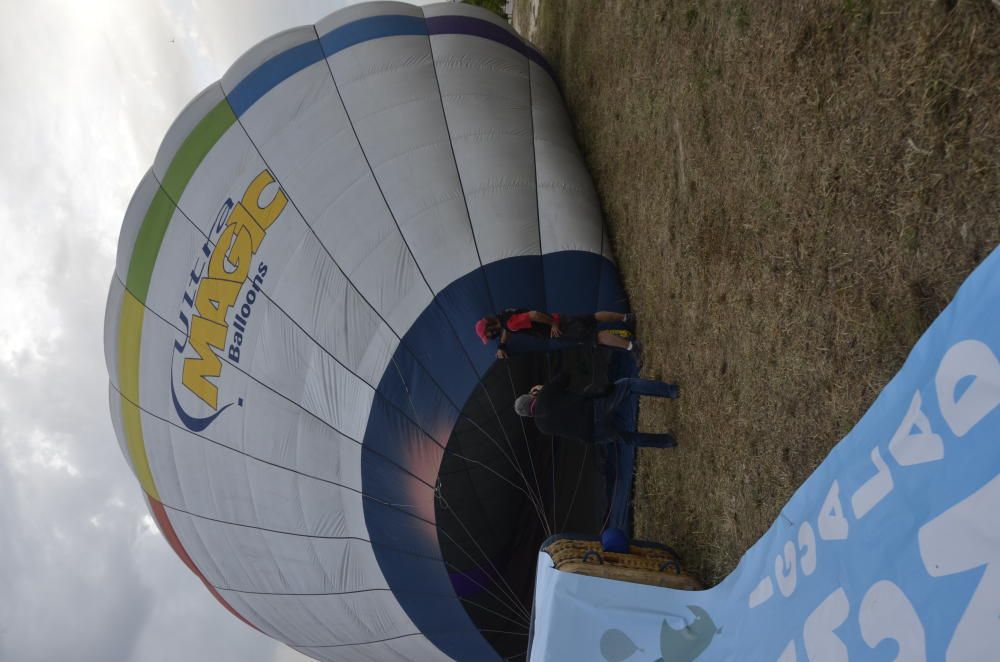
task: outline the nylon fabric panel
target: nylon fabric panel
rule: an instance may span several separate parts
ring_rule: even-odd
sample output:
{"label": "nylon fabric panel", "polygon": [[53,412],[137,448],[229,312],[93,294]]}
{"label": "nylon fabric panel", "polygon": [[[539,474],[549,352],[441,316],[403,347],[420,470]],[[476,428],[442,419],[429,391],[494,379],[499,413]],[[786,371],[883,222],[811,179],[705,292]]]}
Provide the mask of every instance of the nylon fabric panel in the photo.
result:
{"label": "nylon fabric panel", "polygon": [[[274,522],[283,515],[249,514],[238,505],[222,503],[198,511],[196,499],[213,496],[214,484],[192,485],[193,481],[185,480],[184,488],[192,503],[186,508],[172,508],[175,526],[191,557],[216,586],[245,592],[282,593],[335,593],[386,588],[372,554],[370,543],[359,535],[359,523],[348,521],[347,516],[360,510],[361,495],[300,476],[292,476],[301,494],[301,504],[295,503],[295,490],[282,490],[277,504],[284,503],[290,519]],[[439,568],[440,560],[420,554],[435,552],[428,547],[416,550],[409,541],[396,539],[387,552],[408,557],[419,568],[432,563]],[[394,512],[390,515],[422,531],[433,531],[433,525],[416,519],[412,514],[401,511],[398,505],[377,507]],[[422,574],[393,590],[416,590],[431,593],[433,588]],[[267,467],[247,461],[246,482],[272,477],[265,474]],[[206,483],[219,479],[210,467],[204,474]],[[186,470],[190,452],[177,459],[180,468]],[[319,499],[327,508],[311,508],[309,498]],[[229,493],[235,493],[231,485],[222,487]],[[206,462],[218,465],[212,456]],[[219,521],[224,516],[234,521]]]}
{"label": "nylon fabric panel", "polygon": [[[165,188],[171,200],[176,202],[188,185],[197,182],[198,178],[192,176],[194,168],[181,165],[198,167],[207,152],[213,149],[216,144],[211,139],[207,140],[195,135],[195,131],[202,123],[225,99],[221,86],[216,82],[208,86],[187,105],[168,130],[155,156],[152,171],[161,184],[166,183]],[[202,175],[214,175],[225,179],[229,170],[217,171],[203,171]],[[193,146],[190,155],[183,154],[185,144]],[[192,140],[198,144],[192,145]],[[168,172],[175,176],[168,176]]]}
{"label": "nylon fabric panel", "polygon": [[547,300],[558,306],[558,312],[573,314],[589,314],[596,310],[600,284],[601,266],[603,259],[600,254],[581,251],[563,251],[544,255],[543,260],[545,279],[545,288]]}
{"label": "nylon fabric panel", "polygon": [[121,410],[123,428],[132,466],[145,493],[155,500],[159,497],[149,462],[138,408],[140,381],[140,355],[144,308],[131,294],[126,292],[122,299],[119,322],[118,349],[119,361],[118,388],[122,395]]}
{"label": "nylon fabric panel", "polygon": [[[470,329],[478,317],[488,313],[489,296],[481,273],[473,272],[476,277],[457,280],[469,294],[454,306],[455,298],[449,293],[455,290],[455,282],[438,296],[434,304],[425,309],[413,326],[435,328],[434,335],[414,336],[408,333],[400,345],[406,348],[403,352],[397,351],[392,361],[396,371],[388,371],[379,385],[379,392],[390,392],[400,381],[412,416],[426,433],[443,444],[458,414],[457,403],[462,403],[479,381],[481,367],[490,362],[482,356],[482,346],[474,334],[462,333],[462,329]],[[372,427],[386,424],[390,420],[376,421],[369,417],[369,429],[365,439],[378,437],[371,434]]]}
{"label": "nylon fabric panel", "polygon": [[360,515],[360,495],[339,485],[270,465],[216,444],[207,444],[187,431],[171,426],[147,415],[143,420],[145,429],[156,434],[161,442],[151,447],[150,460],[161,476],[174,471],[173,480],[163,479],[161,489],[164,505],[182,510],[201,517],[248,527],[256,527],[296,535],[322,537],[367,537],[363,519]]}
{"label": "nylon fabric panel", "polygon": [[198,568],[193,563],[177,537],[166,510],[160,502],[147,497],[147,504],[155,522],[169,545],[185,565],[203,582],[210,593],[222,606],[239,619],[254,629],[258,629],[246,618],[234,609],[204,577]]}
{"label": "nylon fabric panel", "polygon": [[597,309],[624,313],[629,311],[628,299],[618,271],[613,263],[606,259],[601,262],[600,267],[601,271],[599,283],[599,289]]}
{"label": "nylon fabric panel", "polygon": [[339,363],[298,327],[291,323],[285,315],[269,305],[260,310],[258,344],[268,350],[256,352],[251,369],[253,374],[270,387],[324,421],[346,436],[358,440],[363,436],[365,423],[374,393],[371,388]]}
{"label": "nylon fabric panel", "polygon": [[[157,501],[166,505],[186,510],[188,506],[187,497],[179,472],[178,459],[175,454],[173,441],[170,436],[169,424],[141,410],[137,410],[146,437],[149,441],[146,448],[148,462],[157,483],[158,491]],[[198,467],[195,476],[191,477],[192,482],[197,481],[205,470]],[[159,433],[167,436],[160,437]]]}
{"label": "nylon fabric panel", "polygon": [[533,310],[545,310],[549,308],[545,291],[543,277],[543,260],[541,256],[524,256],[526,257],[510,258],[485,265],[484,271],[490,283],[495,304],[496,312],[513,307],[521,307]]}
{"label": "nylon fabric panel", "polygon": [[532,61],[530,68],[535,153],[542,254],[573,250],[602,253],[602,218],[600,204],[576,142],[560,93],[554,81],[542,67]]}
{"label": "nylon fabric panel", "polygon": [[[424,568],[424,560],[437,560],[438,568],[443,572],[438,541],[438,530],[433,520],[425,520],[410,513],[406,503],[393,503],[382,500],[366,492],[366,497],[363,501],[367,526],[369,518],[373,518],[377,523],[377,529],[368,528],[369,538],[382,567],[382,557],[387,556],[406,559],[414,567]],[[417,495],[416,500],[433,500],[433,492],[432,488],[426,488],[424,495]],[[412,585],[413,580],[393,581],[386,577],[391,587]],[[363,459],[363,466],[370,463],[374,468],[378,464],[373,455],[366,455]],[[446,585],[439,585],[436,593],[446,593]]]}
{"label": "nylon fabric panel", "polygon": [[120,449],[130,469],[134,475],[137,475],[133,460],[128,448],[122,411],[122,399],[119,393],[113,385],[109,385],[109,406],[112,424]]}
{"label": "nylon fabric panel", "polygon": [[[440,355],[440,351],[435,345],[457,345],[454,351],[460,352],[459,357],[467,363],[463,367],[460,360],[456,360],[453,367],[444,362],[445,358],[426,359],[442,373],[439,379],[446,379],[448,384],[461,375],[463,380],[453,382],[457,388],[465,388],[464,373],[470,370],[467,366],[471,362],[471,369],[477,382],[494,360],[493,352],[484,352],[484,346],[473,330],[477,319],[495,312],[491,305],[492,299],[483,270],[478,270],[473,277],[458,279],[436,297],[441,320],[437,320],[439,313],[432,308],[425,311],[418,323],[444,324],[444,318],[451,323],[454,333],[446,333],[447,327],[443,326],[437,343],[420,341],[411,344],[418,356],[430,356],[435,352]],[[464,402],[464,398],[456,395],[453,402]]]}
{"label": "nylon fabric panel", "polygon": [[363,42],[342,51],[327,54],[333,76],[363,150],[396,222],[432,291],[437,292],[454,280],[479,266],[463,195],[444,118],[428,38],[424,36],[396,36],[383,40]]}
{"label": "nylon fabric panel", "polygon": [[119,378],[119,342],[121,311],[125,294],[124,285],[113,274],[109,289],[105,311],[104,326],[104,353],[106,365],[112,386],[117,385]]}
{"label": "nylon fabric panel", "polygon": [[175,530],[182,531],[188,540],[199,539],[206,543],[207,548],[221,552],[209,557],[205,566],[205,576],[217,588],[233,592],[313,594],[388,590],[368,542],[354,539],[326,539],[292,536],[254,528],[236,526],[193,517],[174,510],[171,516]]}
{"label": "nylon fabric panel", "polygon": [[[378,36],[381,27],[387,25],[394,27],[393,23],[400,23],[399,19],[410,19],[409,24],[413,23],[413,19],[422,19],[423,15],[420,7],[408,3],[391,1],[378,1],[348,6],[323,18],[315,24],[319,35],[324,36],[340,28],[349,27],[351,33],[370,39]],[[337,42],[352,43],[346,37]]]}
{"label": "nylon fabric panel", "polygon": [[136,242],[142,223],[155,195],[159,189],[159,184],[150,168],[143,176],[131,198],[124,218],[118,240],[115,269],[115,273],[122,283],[127,281],[129,266],[135,247]]}
{"label": "nylon fabric panel", "polygon": [[431,35],[431,42],[444,109],[480,256],[484,265],[508,257],[540,254],[537,228],[537,205],[534,172],[528,62],[521,54],[495,42],[466,35]]}
{"label": "nylon fabric panel", "polygon": [[440,2],[432,4],[424,5],[422,9],[424,16],[428,19],[439,17],[462,19],[471,19],[477,22],[494,26],[508,33],[521,49],[524,45],[522,39],[509,22],[491,11],[484,11],[476,5],[460,3]]}
{"label": "nylon fabric panel", "polygon": [[[216,209],[209,215],[200,216],[202,227],[195,226],[194,219],[185,215],[172,202],[161,213],[168,214],[168,223],[159,240],[154,264],[143,268],[150,273],[141,305],[177,328],[176,341],[184,344],[194,316],[198,314],[198,306],[195,301],[199,282],[208,276],[210,256],[216,246],[212,238],[218,217],[224,208],[223,203],[228,197],[223,197],[216,205]],[[158,380],[162,363],[171,364],[168,352],[149,365]],[[169,382],[169,371],[165,371],[165,376]],[[130,289],[134,296],[140,294]]]}
{"label": "nylon fabric panel", "polygon": [[322,59],[315,30],[312,24],[289,29],[266,38],[250,49],[237,59],[219,81],[236,115],[243,116],[262,94],[278,86],[290,73],[306,68]]}
{"label": "nylon fabric panel", "polygon": [[455,419],[459,412],[455,404],[451,402],[431,374],[422,366],[405,346],[400,345],[391,363],[378,385],[378,394],[404,413],[426,433],[442,445],[446,445],[448,431],[442,422]]}
{"label": "nylon fabric panel", "polygon": [[[349,278],[376,310],[383,311],[382,315],[398,336],[402,336],[413,321],[432,300],[432,294],[420,278],[416,265],[402,237],[397,233],[387,235],[374,246],[364,262],[348,273]],[[407,292],[410,296],[400,297],[401,292]]]}
{"label": "nylon fabric panel", "polygon": [[[126,286],[142,302],[146,301],[152,269],[157,260],[163,236],[168,227],[176,202],[207,155],[230,129],[234,118],[226,103],[218,99],[220,92],[217,85],[209,88],[190,104],[186,113],[175,121],[159,151],[152,171],[162,187],[155,194],[145,215],[130,260]],[[217,176],[217,171],[211,169],[203,171]]]}
{"label": "nylon fabric panel", "polygon": [[[390,592],[369,592],[332,595],[265,596],[227,591],[219,591],[237,611],[255,613],[263,631],[273,637],[281,639],[296,647],[344,646],[415,634],[419,634]],[[341,659],[345,651],[341,649],[340,654],[328,659]]]}
{"label": "nylon fabric panel", "polygon": [[[430,296],[415,264],[407,252],[351,127],[324,59],[290,76],[255,102],[239,120],[295,206],[341,271],[349,276],[364,298],[398,331],[405,330],[423,307],[429,303]],[[385,260],[391,261],[393,269],[385,269]]]}
{"label": "nylon fabric panel", "polygon": [[444,452],[443,444],[436,442],[421,430],[398,409],[379,399],[372,408],[371,429],[366,436],[365,449],[404,468],[423,482],[400,481],[398,476],[384,473],[373,474],[364,485],[365,492],[380,500],[401,505],[409,512],[429,521],[434,521],[433,499],[427,493],[428,486],[433,486],[436,480],[438,467]]}
{"label": "nylon fabric panel", "polygon": [[[234,122],[209,146],[201,146],[199,151],[206,151],[183,190],[171,190],[166,181],[167,169],[174,165],[154,164],[154,174],[163,186],[173,204],[205,235],[215,240],[223,228],[215,229],[224,205],[228,199],[234,204],[241,203],[248,208],[253,203],[270,203],[281,187],[272,179],[261,191],[252,192],[251,185],[259,174],[267,169],[265,164],[239,124]],[[281,220],[272,221],[274,230],[287,223],[287,217],[294,215],[290,207],[284,206]],[[263,236],[270,238],[270,225]],[[214,90],[221,97],[221,88],[217,86]],[[260,235],[255,237],[255,245],[259,243]],[[224,97],[219,103],[226,104]]]}
{"label": "nylon fabric panel", "polygon": [[[312,338],[340,362],[373,388],[379,377],[385,370],[398,342],[397,336],[352,283],[346,278],[313,234],[304,233],[299,244],[281,270],[267,286],[268,295]],[[303,287],[301,283],[310,283],[312,287]]]}
{"label": "nylon fabric panel", "polygon": [[[470,334],[466,332],[460,341],[440,305],[433,305],[425,309],[413,326],[435,329],[434,333],[426,336],[414,337],[408,333],[403,342],[416,360],[428,370],[453,403],[462,403],[467,395],[479,380],[464,347],[468,345],[474,347],[466,338]],[[475,274],[479,277],[467,287],[476,293],[478,301],[487,301],[482,275]],[[473,319],[465,326],[461,325],[462,319],[455,323],[454,329],[472,329]],[[478,352],[482,351],[481,343]]]}
{"label": "nylon fabric panel", "polygon": [[246,388],[246,400],[257,404],[245,412],[246,430],[253,432],[243,435],[239,449],[256,458],[328,481],[334,482],[356,491],[361,491],[361,479],[353,469],[360,465],[363,450],[361,444],[338,431],[316,416],[280,398],[271,397],[270,391],[260,384],[249,382]]}

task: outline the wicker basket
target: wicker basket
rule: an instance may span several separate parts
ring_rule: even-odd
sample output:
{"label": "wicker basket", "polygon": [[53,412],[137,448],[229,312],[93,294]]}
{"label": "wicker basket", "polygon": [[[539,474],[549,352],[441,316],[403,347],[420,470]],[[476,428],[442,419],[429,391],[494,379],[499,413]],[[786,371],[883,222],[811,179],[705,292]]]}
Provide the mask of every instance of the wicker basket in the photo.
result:
{"label": "wicker basket", "polygon": [[630,545],[628,553],[604,551],[600,541],[564,538],[557,538],[542,548],[553,559],[556,569],[566,572],[683,590],[701,590],[703,585],[694,577],[685,572],[679,558],[666,548],[650,544],[636,543]]}

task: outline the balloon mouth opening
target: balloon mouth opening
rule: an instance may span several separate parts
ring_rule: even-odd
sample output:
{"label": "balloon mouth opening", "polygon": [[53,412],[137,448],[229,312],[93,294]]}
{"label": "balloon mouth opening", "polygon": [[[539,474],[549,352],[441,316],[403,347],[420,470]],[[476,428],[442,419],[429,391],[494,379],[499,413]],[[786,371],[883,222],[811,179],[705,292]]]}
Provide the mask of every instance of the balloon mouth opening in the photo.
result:
{"label": "balloon mouth opening", "polygon": [[555,532],[599,533],[610,504],[607,449],[541,434],[530,419],[521,419],[514,410],[515,399],[561,371],[570,371],[575,387],[582,388],[595,379],[604,379],[608,368],[608,352],[575,348],[556,352],[529,352],[495,362],[466,402],[453,429],[439,471],[435,500],[435,514],[441,551],[454,591],[473,623],[502,658],[523,654],[528,644],[528,622],[532,607],[537,554],[543,542]]}

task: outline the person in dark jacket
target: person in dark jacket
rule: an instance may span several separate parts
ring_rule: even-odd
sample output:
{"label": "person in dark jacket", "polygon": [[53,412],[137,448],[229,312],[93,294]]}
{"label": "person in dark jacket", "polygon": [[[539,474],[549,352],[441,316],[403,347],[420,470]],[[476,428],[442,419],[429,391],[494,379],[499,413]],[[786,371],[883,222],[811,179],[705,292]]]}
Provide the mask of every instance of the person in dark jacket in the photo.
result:
{"label": "person in dark jacket", "polygon": [[520,416],[533,418],[540,432],[589,443],[605,444],[619,440],[641,447],[671,448],[678,444],[670,433],[655,434],[635,432],[614,427],[612,423],[612,413],[625,399],[634,394],[676,399],[679,395],[679,386],[659,381],[636,378],[619,379],[598,395],[573,392],[568,389],[570,378],[568,372],[559,375],[546,384],[533,386],[529,393],[518,397],[515,401],[515,410]]}
{"label": "person in dark jacket", "polygon": [[485,345],[492,339],[498,339],[497,359],[507,359],[506,344],[512,334],[522,334],[542,338],[559,338],[580,344],[593,345],[602,345],[632,352],[639,363],[642,345],[637,339],[625,339],[609,331],[596,329],[599,323],[611,323],[634,327],[636,320],[634,312],[626,314],[608,311],[601,311],[584,315],[569,315],[516,308],[508,308],[496,315],[489,315],[478,320],[475,326],[476,333]]}

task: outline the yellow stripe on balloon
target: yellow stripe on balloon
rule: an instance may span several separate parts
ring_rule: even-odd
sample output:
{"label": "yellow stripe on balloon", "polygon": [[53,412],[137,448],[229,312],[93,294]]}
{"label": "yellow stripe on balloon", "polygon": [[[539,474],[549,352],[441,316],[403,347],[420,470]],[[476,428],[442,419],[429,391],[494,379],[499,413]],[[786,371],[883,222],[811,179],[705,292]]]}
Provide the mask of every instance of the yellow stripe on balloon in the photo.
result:
{"label": "yellow stripe on balloon", "polygon": [[136,475],[143,489],[151,497],[159,501],[159,495],[154,482],[144,443],[139,405],[139,370],[142,327],[145,308],[127,289],[123,296],[118,339],[119,375],[119,387],[122,399],[122,417],[126,443]]}

